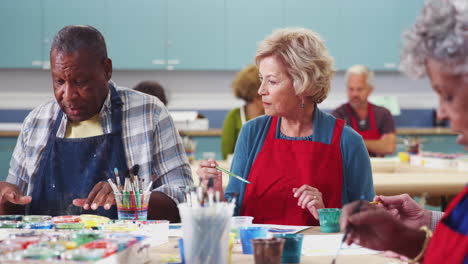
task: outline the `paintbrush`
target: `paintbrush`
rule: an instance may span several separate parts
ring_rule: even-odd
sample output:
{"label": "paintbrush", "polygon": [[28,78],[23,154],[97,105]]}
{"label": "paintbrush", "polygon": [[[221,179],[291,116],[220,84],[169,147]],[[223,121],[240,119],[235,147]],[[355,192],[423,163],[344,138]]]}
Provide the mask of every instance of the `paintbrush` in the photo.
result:
{"label": "paintbrush", "polygon": [[132,170],[133,180],[134,186],[136,191],[140,191],[140,189],[141,187],[139,186],[138,175],[140,167],[138,164],[136,164],[132,167],[131,172]]}
{"label": "paintbrush", "polygon": [[122,191],[122,187],[119,174],[118,171],[118,170],[115,166],[114,170],[115,178],[116,178],[117,188],[121,191]]}
{"label": "paintbrush", "polygon": [[217,169],[229,175],[238,179],[239,180],[248,184],[249,184],[251,183],[247,180],[229,171],[218,166],[216,166],[216,170]]}
{"label": "paintbrush", "polygon": [[[345,233],[340,244],[340,246],[337,251],[336,254],[331,263],[334,264],[336,263],[336,260],[338,256],[343,244],[346,240],[349,234],[353,227],[353,225],[352,224],[348,224],[346,228]],[[357,205],[353,210],[351,214],[351,215],[355,214],[359,212],[363,203],[363,200],[359,200],[358,204]]]}

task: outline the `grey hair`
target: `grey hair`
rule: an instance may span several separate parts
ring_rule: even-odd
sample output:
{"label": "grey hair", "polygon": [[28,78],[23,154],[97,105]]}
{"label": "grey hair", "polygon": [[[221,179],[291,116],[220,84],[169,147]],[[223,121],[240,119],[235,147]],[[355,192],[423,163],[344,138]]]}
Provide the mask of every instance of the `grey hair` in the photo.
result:
{"label": "grey hair", "polygon": [[426,74],[425,65],[427,59],[432,58],[441,62],[447,66],[445,70],[450,73],[457,74],[468,73],[468,0],[431,0],[426,2],[421,13],[413,26],[404,33],[404,45],[401,58],[400,70],[404,72],[411,77],[416,78],[420,78]]}
{"label": "grey hair", "polygon": [[345,76],[346,83],[350,75],[365,75],[366,77],[366,81],[369,86],[373,86],[374,73],[367,67],[363,65],[361,65],[357,64],[359,65],[354,65],[347,69]]}
{"label": "grey hair", "polygon": [[292,80],[296,95],[309,97],[314,103],[321,103],[327,96],[330,89],[331,79],[335,72],[333,66],[334,60],[329,54],[324,42],[318,34],[306,28],[284,28],[276,30],[259,44],[256,54],[255,61],[257,67],[261,60],[270,56],[277,56],[286,66],[289,76]]}
{"label": "grey hair", "polygon": [[95,28],[91,26],[77,25],[71,25],[63,28],[56,34],[52,43],[50,53],[54,50],[58,52],[62,52],[69,53],[75,52],[79,50],[85,50],[90,52],[95,55],[97,59],[102,60],[107,59],[107,50],[105,41],[103,35]]}

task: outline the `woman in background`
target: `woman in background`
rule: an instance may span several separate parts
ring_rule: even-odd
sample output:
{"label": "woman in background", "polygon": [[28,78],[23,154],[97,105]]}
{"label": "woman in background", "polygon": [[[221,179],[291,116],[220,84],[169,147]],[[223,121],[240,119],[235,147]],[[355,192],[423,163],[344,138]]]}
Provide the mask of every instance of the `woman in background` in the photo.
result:
{"label": "woman in background", "polygon": [[245,105],[239,108],[235,108],[228,113],[224,121],[221,137],[221,150],[223,159],[226,159],[228,155],[234,153],[234,149],[240,130],[245,123],[251,119],[264,114],[264,111],[261,98],[257,92],[260,85],[258,69],[256,65],[249,65],[237,74],[231,85],[233,92],[236,97],[245,101]]}
{"label": "woman in background", "polygon": [[133,89],[137,91],[157,97],[166,107],[168,102],[165,92],[164,88],[157,82],[155,81],[143,81],[139,83],[133,88]]}
{"label": "woman in background", "polygon": [[[247,122],[243,127],[236,144],[235,153],[231,168],[232,172],[250,181],[247,185],[235,178],[230,178],[224,197],[228,200],[238,194],[235,214],[254,216],[254,223],[300,225],[318,225],[318,208],[341,208],[342,204],[362,198],[371,200],[374,196],[371,167],[368,153],[361,137],[352,128],[344,126],[344,122],[320,110],[317,105],[327,97],[334,72],[333,61],[319,36],[310,30],[302,28],[290,28],[275,31],[262,42],[258,48],[255,60],[258,67],[261,84],[258,93],[261,95],[266,115]],[[211,177],[215,177],[215,189],[222,191],[221,174],[215,169],[216,162],[212,160],[200,161],[197,173],[204,181]]]}

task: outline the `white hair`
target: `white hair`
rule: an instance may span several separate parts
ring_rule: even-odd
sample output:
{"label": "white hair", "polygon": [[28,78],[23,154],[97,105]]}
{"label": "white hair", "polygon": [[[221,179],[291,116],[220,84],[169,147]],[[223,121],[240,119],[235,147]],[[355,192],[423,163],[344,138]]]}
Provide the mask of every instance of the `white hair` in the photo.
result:
{"label": "white hair", "polygon": [[346,83],[347,82],[350,75],[365,75],[366,77],[366,81],[369,86],[373,86],[374,73],[367,67],[363,65],[361,65],[357,64],[359,65],[354,65],[347,69],[345,76]]}
{"label": "white hair", "polygon": [[426,74],[425,64],[428,58],[432,58],[446,65],[444,71],[454,74],[461,74],[468,73],[468,0],[431,0],[426,2],[421,13],[412,27],[404,33],[404,45],[401,56],[400,70],[404,72],[409,76],[415,78],[420,78]]}

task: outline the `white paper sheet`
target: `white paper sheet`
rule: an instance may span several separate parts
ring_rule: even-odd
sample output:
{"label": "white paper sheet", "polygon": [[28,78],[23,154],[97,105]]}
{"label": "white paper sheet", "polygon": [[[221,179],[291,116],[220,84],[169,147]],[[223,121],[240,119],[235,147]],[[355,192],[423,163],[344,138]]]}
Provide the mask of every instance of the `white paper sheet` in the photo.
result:
{"label": "white paper sheet", "polygon": [[[254,226],[261,226],[266,227],[270,230],[268,230],[269,234],[286,233],[296,233],[300,232],[312,227],[308,226],[300,226],[278,225],[274,225],[256,224],[251,225]],[[181,224],[170,224],[169,237],[182,237],[183,235],[183,230],[182,232]]]}
{"label": "white paper sheet", "polygon": [[[331,234],[329,235],[308,235],[304,236],[302,251],[302,255],[307,256],[334,256],[339,248],[341,241],[343,237],[343,234]],[[338,255],[361,255],[376,254],[381,252],[364,248],[354,244],[350,246],[343,244],[343,245]]]}
{"label": "white paper sheet", "polygon": [[282,225],[262,224],[253,224],[253,226],[261,226],[266,227],[268,228],[268,232],[272,234],[281,233],[298,233],[309,228],[311,228],[311,226],[300,226]]}

